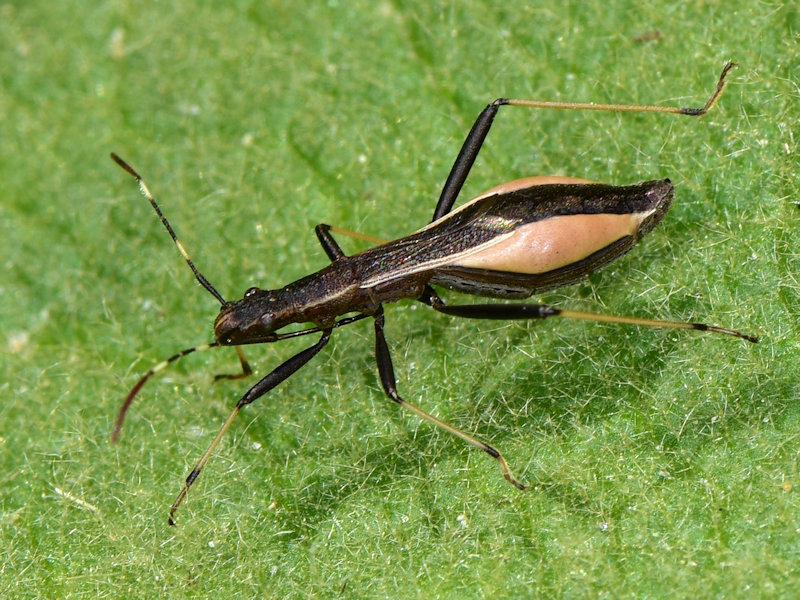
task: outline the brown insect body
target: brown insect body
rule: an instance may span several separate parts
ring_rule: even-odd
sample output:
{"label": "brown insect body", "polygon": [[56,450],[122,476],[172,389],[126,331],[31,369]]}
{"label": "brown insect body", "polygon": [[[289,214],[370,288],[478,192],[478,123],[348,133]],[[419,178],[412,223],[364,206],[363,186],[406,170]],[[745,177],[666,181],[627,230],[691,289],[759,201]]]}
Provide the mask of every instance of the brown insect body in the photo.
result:
{"label": "brown insect body", "polygon": [[[184,350],[151,368],[131,390],[119,412],[112,437],[116,439],[131,402],[148,378],[179,358],[196,351],[216,346],[235,346],[243,369],[242,375],[218,377],[237,378],[252,372],[239,346],[271,342],[318,333],[318,341],[284,361],[256,383],[242,397],[190,474],[170,511],[170,525],[177,508],[240,410],[289,378],[324,348],[335,329],[370,316],[374,319],[376,361],[381,384],[388,397],[407,410],[495,457],[506,479],[521,490],[525,487],[515,479],[498,449],[450,425],[402,398],[398,392],[389,348],[385,338],[383,305],[403,299],[417,300],[446,315],[476,319],[540,319],[557,316],[636,325],[712,331],[756,342],[757,337],[701,323],[683,323],[557,309],[544,304],[508,303],[448,305],[433,290],[436,285],[480,296],[510,299],[526,298],[537,292],[572,284],[626,253],[664,217],[673,199],[673,186],[667,178],[621,187],[562,177],[524,178],[495,187],[453,211],[453,207],[500,106],[652,112],[700,116],[713,106],[724,88],[726,75],[734,64],[725,65],[713,94],[702,108],[687,108],[608,104],[592,104],[496,99],[481,112],[463,144],[443,188],[430,224],[409,235],[351,256],[345,255],[331,234],[334,228],[318,224],[315,233],[332,264],[277,290],[250,288],[241,300],[227,301],[195,266],[138,173],[115,154],[111,157],[136,179],[200,284],[220,302],[221,308],[214,325],[215,342]],[[312,323],[307,330],[280,332],[286,325]]]}
{"label": "brown insect body", "polygon": [[[629,250],[664,217],[673,199],[673,188],[669,180],[657,180],[626,186],[599,184],[549,184],[528,186],[477,198],[413,234],[351,256],[342,256],[323,269],[276,290],[250,289],[242,299],[223,305],[215,324],[215,338],[222,345],[265,342],[279,329],[294,323],[311,323],[320,328],[330,327],[339,316],[353,312],[372,314],[383,304],[403,299],[419,299],[431,283],[478,295],[503,298],[523,298],[544,290],[572,284],[616,259]],[[487,268],[473,268],[459,263],[474,261],[491,252],[500,241],[522,229],[543,223],[554,222],[564,243],[579,247],[587,237],[594,241],[593,247],[586,248],[579,259],[560,266],[555,257],[535,272],[499,271]],[[540,256],[537,247],[517,247],[515,256],[520,265]],[[617,227],[603,228],[609,215],[624,217]],[[570,224],[570,217],[581,216],[582,230],[577,230]],[[602,230],[596,235],[592,235],[595,220]],[[558,237],[551,232],[548,240]]]}

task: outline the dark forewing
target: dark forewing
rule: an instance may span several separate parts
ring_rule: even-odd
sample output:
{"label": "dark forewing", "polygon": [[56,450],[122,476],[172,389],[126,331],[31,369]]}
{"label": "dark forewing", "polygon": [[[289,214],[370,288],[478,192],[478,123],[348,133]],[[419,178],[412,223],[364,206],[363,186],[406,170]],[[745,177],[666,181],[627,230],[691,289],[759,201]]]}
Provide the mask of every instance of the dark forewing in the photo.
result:
{"label": "dark forewing", "polygon": [[[537,291],[573,283],[628,251],[640,237],[650,231],[665,214],[672,199],[672,187],[667,180],[646,182],[628,186],[614,186],[603,184],[567,184],[539,185],[477,199],[468,203],[439,220],[408,236],[350,257],[358,262],[364,276],[362,287],[371,288],[404,276],[429,274],[429,282],[475,294],[499,297],[525,297]],[[649,213],[648,218],[642,222],[635,235],[613,240],[579,262],[546,273],[522,274],[455,266],[459,259],[490,247],[511,235],[522,226],[558,216]]]}

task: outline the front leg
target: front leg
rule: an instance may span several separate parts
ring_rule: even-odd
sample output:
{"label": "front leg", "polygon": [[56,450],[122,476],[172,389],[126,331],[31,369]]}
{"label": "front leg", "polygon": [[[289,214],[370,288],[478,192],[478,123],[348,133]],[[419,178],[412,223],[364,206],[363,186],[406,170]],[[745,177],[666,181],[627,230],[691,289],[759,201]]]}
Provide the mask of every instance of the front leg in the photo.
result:
{"label": "front leg", "polygon": [[226,374],[218,374],[214,376],[214,382],[221,380],[234,380],[246,378],[252,374],[252,368],[244,355],[240,346],[235,346],[234,348],[240,361],[240,365],[242,369],[242,373]]}
{"label": "front leg", "polygon": [[327,328],[322,331],[322,336],[316,344],[296,354],[280,365],[254,385],[239,401],[203,455],[187,477],[185,484],[172,506],[169,515],[169,523],[171,527],[175,525],[174,517],[175,513],[217,446],[242,407],[251,403],[268,392],[287,379],[311,360],[329,341],[333,329]]}

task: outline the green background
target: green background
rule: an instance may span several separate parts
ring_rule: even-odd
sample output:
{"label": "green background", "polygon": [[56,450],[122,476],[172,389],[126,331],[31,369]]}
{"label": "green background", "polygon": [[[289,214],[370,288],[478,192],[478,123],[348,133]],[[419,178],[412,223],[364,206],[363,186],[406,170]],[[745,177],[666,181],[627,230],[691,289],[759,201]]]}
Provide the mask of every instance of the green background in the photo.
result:
{"label": "green background", "polygon": [[[788,597],[797,591],[800,558],[798,352],[800,214],[797,182],[799,11],[795,2],[605,2],[262,2],[248,1],[83,2],[0,3],[0,255],[0,596],[7,598],[80,597],[491,597]],[[673,116],[502,110],[463,196],[524,175],[554,173],[619,183],[669,176],[676,185],[676,202],[666,220],[633,253],[581,284],[540,297],[557,306],[666,319],[705,321],[761,334],[759,346],[720,336],[577,322],[503,323],[453,320],[408,302],[387,307],[387,329],[401,392],[412,402],[498,446],[529,490],[521,494],[503,480],[493,459],[401,411],[384,397],[377,379],[369,321],[339,331],[320,357],[281,387],[242,412],[169,529],[166,514],[185,476],[249,383],[212,383],[213,374],[235,369],[234,352],[220,349],[185,358],[145,386],[116,446],[108,440],[114,416],[127,391],[150,366],[182,348],[209,341],[217,304],[195,281],[131,179],[107,158],[115,150],[142,172],[198,265],[228,299],[254,285],[278,287],[327,264],[311,229],[321,221],[391,239],[425,225],[460,143],[482,106],[496,97],[700,105],[729,58],[740,63],[718,107],[701,120]],[[261,375],[309,342],[296,340],[247,352]],[[343,238],[348,253],[363,246]]]}

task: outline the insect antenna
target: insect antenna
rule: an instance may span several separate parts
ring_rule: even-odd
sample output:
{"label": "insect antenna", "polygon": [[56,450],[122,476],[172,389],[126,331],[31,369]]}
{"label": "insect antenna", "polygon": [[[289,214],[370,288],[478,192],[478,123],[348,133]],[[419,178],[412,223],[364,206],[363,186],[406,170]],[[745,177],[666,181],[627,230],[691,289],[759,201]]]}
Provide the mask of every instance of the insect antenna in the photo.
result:
{"label": "insect antenna", "polygon": [[226,301],[216,289],[200,272],[196,267],[187,252],[178,238],[169,222],[163,214],[154,197],[144,182],[141,176],[126,162],[116,154],[112,152],[110,156],[117,164],[136,179],[141,191],[153,208],[170,235],[188,265],[191,269],[199,283],[220,302],[221,305],[225,305]]}
{"label": "insect antenna", "polygon": [[[173,228],[162,212],[154,197],[138,172],[113,151],[110,156],[119,166],[136,179],[140,189],[155,211],[199,283],[224,306],[227,302],[216,289],[202,274],[197,268],[177,236]],[[186,349],[157,364],[145,373],[128,394],[117,416],[112,434],[112,442],[118,441],[122,426],[126,415],[134,399],[143,386],[152,376],[180,358],[192,353],[219,346],[218,341]],[[245,375],[249,373],[249,366],[240,351],[237,348]],[[226,378],[231,376],[222,376]]]}
{"label": "insect antenna", "polygon": [[112,441],[117,443],[125,417],[135,397],[144,385],[152,376],[165,368],[172,363],[183,357],[198,351],[206,350],[221,345],[217,342],[205,344],[183,350],[164,360],[157,364],[146,372],[129,392],[117,416],[112,434]]}

